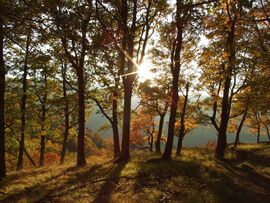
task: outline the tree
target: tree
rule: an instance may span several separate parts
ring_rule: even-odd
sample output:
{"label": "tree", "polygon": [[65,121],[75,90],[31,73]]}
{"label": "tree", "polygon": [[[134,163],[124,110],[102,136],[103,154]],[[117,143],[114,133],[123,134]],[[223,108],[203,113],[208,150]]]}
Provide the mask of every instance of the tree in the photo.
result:
{"label": "tree", "polygon": [[5,73],[6,73],[4,61],[4,30],[3,26],[4,22],[3,15],[4,12],[3,11],[4,8],[2,4],[1,3],[0,10],[0,179],[5,178],[6,174],[5,152],[5,112],[4,114],[5,108]]}
{"label": "tree", "polygon": [[186,132],[186,127],[185,123],[187,114],[186,116],[186,114],[188,102],[189,96],[190,83],[188,81],[186,84],[186,92],[184,96],[184,100],[182,109],[180,117],[180,125],[178,137],[178,142],[177,147],[176,156],[179,156],[181,152],[183,139],[187,131]]}
{"label": "tree", "polygon": [[[154,18],[163,7],[164,3],[163,1],[158,1],[154,3],[152,0],[148,1],[147,4],[136,0],[131,2],[126,0],[122,0],[121,2],[112,2],[109,5],[110,9],[104,6],[101,2],[97,0],[96,3],[96,8],[100,6],[108,12],[113,20],[117,20],[118,24],[118,31],[116,36],[107,28],[107,24],[98,16],[100,22],[105,32],[110,36],[119,52],[119,70],[123,83],[124,92],[123,96],[124,100],[123,115],[123,131],[121,152],[117,162],[127,162],[130,158],[129,148],[130,134],[131,108],[131,101],[134,84],[136,80],[136,70],[138,65],[143,61],[145,54],[147,42],[151,34],[150,31],[154,21]],[[114,15],[113,11],[117,11]],[[118,44],[118,40],[119,42],[121,45]],[[136,46],[137,41],[138,45]]]}
{"label": "tree", "polygon": [[139,85],[138,90],[138,95],[140,98],[140,105],[150,113],[159,116],[159,122],[157,135],[155,145],[156,153],[161,154],[160,143],[161,145],[161,139],[163,131],[164,120],[167,112],[168,111],[169,101],[169,96],[170,92],[169,91],[170,87],[169,85],[166,77],[162,77],[165,75],[161,75],[160,78],[156,77],[153,81],[147,80]]}
{"label": "tree", "polygon": [[153,148],[155,136],[155,119],[154,121],[155,116],[148,111],[148,109],[144,109],[143,107],[138,110],[138,111],[132,120],[131,125],[131,144],[134,149],[145,149],[145,143],[148,143],[149,146],[147,147],[151,153],[153,150]]}
{"label": "tree", "polygon": [[[50,8],[49,14],[53,16],[56,28],[55,32],[60,40],[66,56],[69,62],[72,66],[76,73],[77,78],[78,92],[78,105],[79,103],[78,114],[79,127],[78,134],[77,157],[77,166],[82,166],[86,165],[84,146],[85,122],[85,88],[86,84],[85,77],[85,64],[87,52],[89,48],[89,44],[88,33],[90,28],[91,22],[91,18],[93,14],[92,6],[92,1],[72,2],[61,2],[57,5],[53,4],[49,4],[47,8]],[[73,8],[71,10],[67,8]]]}
{"label": "tree", "polygon": [[[212,116],[206,115],[209,119],[217,131],[218,139],[216,149],[216,157],[221,160],[223,159],[227,144],[226,133],[230,118],[232,118],[239,115],[231,115],[231,111],[235,95],[247,87],[246,83],[247,81],[247,75],[252,69],[244,59],[245,57],[241,58],[248,52],[244,48],[244,46],[240,46],[241,43],[246,43],[249,36],[243,26],[243,21],[238,20],[243,16],[244,9],[242,7],[249,6],[239,1],[232,2],[226,1],[215,7],[215,15],[207,16],[205,21],[206,27],[210,28],[207,35],[211,41],[210,42],[208,48],[205,48],[203,52],[201,64],[203,68],[202,80],[207,88],[209,93],[213,99],[211,110]],[[214,28],[214,26],[219,20],[219,26]],[[210,55],[213,56],[211,61],[208,60]],[[239,33],[241,33],[243,37],[239,38]],[[217,118],[219,115],[219,124]],[[242,51],[242,55],[238,53]]]}
{"label": "tree", "polygon": [[[104,33],[101,33],[95,41],[95,46],[99,48],[95,53],[95,58],[93,71],[94,79],[97,84],[96,88],[92,91],[90,96],[99,108],[98,112],[102,114],[109,122],[111,126],[113,134],[114,152],[114,159],[117,159],[120,153],[119,132],[119,120],[120,118],[119,111],[122,100],[121,90],[124,88],[121,86],[119,68],[118,70],[119,55],[118,51],[114,49],[114,43],[110,42]],[[107,49],[103,49],[104,46]]]}

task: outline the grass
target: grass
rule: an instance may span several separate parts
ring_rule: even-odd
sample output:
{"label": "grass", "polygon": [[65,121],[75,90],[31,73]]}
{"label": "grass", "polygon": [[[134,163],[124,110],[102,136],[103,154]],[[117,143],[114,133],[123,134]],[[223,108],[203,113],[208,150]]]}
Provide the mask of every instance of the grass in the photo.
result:
{"label": "grass", "polygon": [[87,166],[79,169],[70,164],[62,166],[57,166],[47,167],[24,171],[9,173],[7,179],[0,183],[0,202],[97,202],[195,202],[270,202],[270,197],[269,193],[270,189],[270,145],[241,145],[235,150],[229,150],[226,156],[226,162],[220,162],[215,159],[211,150],[197,148],[193,149],[184,149],[182,156],[169,161],[161,161],[158,156],[152,153],[142,152],[137,152],[132,154],[132,161],[124,165],[123,164],[117,165],[101,157],[93,157],[89,158]]}

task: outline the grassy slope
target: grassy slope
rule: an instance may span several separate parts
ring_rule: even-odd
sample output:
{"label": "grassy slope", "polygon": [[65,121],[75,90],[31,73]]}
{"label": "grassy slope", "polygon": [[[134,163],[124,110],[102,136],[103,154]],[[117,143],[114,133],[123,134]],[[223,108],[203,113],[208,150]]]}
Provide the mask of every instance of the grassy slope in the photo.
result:
{"label": "grassy slope", "polygon": [[59,166],[9,173],[7,179],[0,183],[0,202],[7,202],[104,202],[246,202],[270,202],[270,145],[243,145],[235,152],[229,152],[225,164],[214,160],[212,151],[201,149],[184,149],[182,156],[169,162],[160,161],[156,155],[147,153],[139,153],[133,154],[133,161],[125,165],[117,165],[107,161],[99,157],[93,157],[88,160],[88,166],[81,169],[77,169],[71,165]]}

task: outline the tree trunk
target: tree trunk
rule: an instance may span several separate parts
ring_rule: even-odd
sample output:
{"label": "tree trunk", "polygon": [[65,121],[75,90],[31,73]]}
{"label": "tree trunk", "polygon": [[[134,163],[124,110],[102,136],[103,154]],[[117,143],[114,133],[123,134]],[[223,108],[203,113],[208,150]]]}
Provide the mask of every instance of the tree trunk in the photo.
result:
{"label": "tree trunk", "polygon": [[181,152],[183,143],[184,133],[179,133],[178,143],[177,146],[176,157],[181,155]]}
{"label": "tree trunk", "polygon": [[243,125],[245,121],[248,109],[248,107],[246,106],[243,116],[237,129],[236,138],[235,140],[234,147],[238,147],[237,146],[239,143],[240,137],[240,133]]}
{"label": "tree trunk", "polygon": [[24,148],[24,152],[29,161],[31,162],[34,167],[36,167],[36,164],[30,155],[27,151],[25,147]]}
{"label": "tree trunk", "polygon": [[183,139],[185,135],[185,117],[187,105],[188,100],[189,86],[191,84],[187,83],[186,86],[186,94],[184,98],[184,103],[181,116],[181,120],[179,134],[178,138],[179,136],[177,147],[176,156],[179,156],[181,154],[182,146]]}
{"label": "tree trunk", "polygon": [[260,128],[261,128],[260,124],[258,124],[257,129],[257,144],[261,143],[260,142]]}
{"label": "tree trunk", "polygon": [[229,20],[228,24],[230,29],[227,32],[227,37],[225,47],[225,51],[228,55],[228,57],[227,68],[224,64],[224,72],[225,76],[223,92],[222,104],[221,113],[221,118],[219,130],[218,134],[217,147],[216,145],[215,155],[217,159],[222,160],[224,159],[224,156],[227,145],[226,134],[229,119],[230,115],[230,102],[229,95],[231,83],[231,77],[235,62],[235,48],[234,43],[235,31],[235,27],[237,19],[237,15],[235,14],[234,18]]}
{"label": "tree trunk", "polygon": [[77,165],[78,167],[85,166],[86,164],[84,147],[84,143],[85,125],[85,90],[84,75],[83,68],[81,67],[79,67],[77,71],[78,83],[79,101],[79,109],[78,113],[79,119],[79,128],[77,144]]}
{"label": "tree trunk", "polygon": [[45,136],[43,135],[41,135],[40,146],[40,153],[39,166],[42,166],[40,167],[44,166],[45,160]]}
{"label": "tree trunk", "polygon": [[130,130],[131,112],[131,106],[132,88],[132,84],[130,78],[130,76],[129,76],[125,79],[124,84],[124,103],[123,122],[123,127],[122,144],[121,151],[118,162],[126,162],[130,160],[129,146],[130,134]]}
{"label": "tree trunk", "polygon": [[[130,132],[131,110],[131,102],[133,85],[136,75],[127,75],[123,77],[124,93],[124,101],[123,124],[123,128],[122,143],[121,152],[117,161],[124,163],[130,160],[129,144],[130,138]],[[128,28],[128,9],[127,0],[122,0],[122,9],[121,7],[122,14],[122,27],[123,31],[122,44],[122,49],[126,52],[129,57],[127,64],[127,74],[134,72],[134,65],[132,61],[134,49],[134,40],[136,28],[136,19],[137,1],[133,1],[134,5],[133,9],[133,13],[132,24],[130,30]],[[121,73],[125,73],[125,63],[126,65],[125,57],[126,57],[124,53],[120,53],[121,61]]]}
{"label": "tree trunk", "polygon": [[0,9],[0,179],[5,178],[6,176],[6,171],[5,152],[5,124],[4,120],[5,102],[5,73],[4,58],[3,54],[4,44],[3,23],[3,19],[2,12]]}
{"label": "tree trunk", "polygon": [[174,135],[175,123],[175,119],[177,110],[178,100],[178,93],[180,66],[180,57],[182,46],[182,37],[183,23],[181,17],[181,8],[182,2],[179,0],[177,0],[177,7],[176,16],[177,30],[176,47],[174,55],[174,66],[172,69],[173,78],[172,95],[171,106],[170,111],[170,115],[168,127],[168,133],[167,140],[164,153],[162,158],[166,160],[170,160],[172,151]]}
{"label": "tree trunk", "polygon": [[266,126],[266,130],[269,141],[270,141],[270,132],[268,126],[266,124],[265,128]]}
{"label": "tree trunk", "polygon": [[27,84],[27,80],[28,62],[29,49],[30,41],[30,34],[27,35],[26,49],[24,63],[24,71],[22,81],[22,90],[23,94],[21,98],[21,127],[20,131],[21,135],[20,140],[18,160],[17,166],[17,170],[21,170],[23,167],[23,159],[25,140],[25,123],[26,117],[25,119],[26,113],[26,100]]}
{"label": "tree trunk", "polygon": [[47,102],[47,81],[48,71],[46,67],[45,67],[43,71],[44,71],[44,80],[45,92],[43,96],[42,107],[42,112],[41,123],[42,121],[41,131],[42,131],[40,143],[40,155],[39,164],[40,166],[44,166],[45,160],[45,142],[46,136],[45,138],[46,130],[45,126],[46,124],[46,120],[47,106],[46,108]]}
{"label": "tree trunk", "polygon": [[153,152],[153,134],[151,134],[150,137],[150,144],[149,148],[150,152]]}
{"label": "tree trunk", "polygon": [[160,144],[161,142],[161,138],[163,130],[163,126],[165,115],[166,114],[161,114],[160,117],[158,132],[156,141],[155,145],[156,153],[161,154]]}
{"label": "tree trunk", "polygon": [[66,149],[67,142],[69,134],[69,127],[70,129],[69,122],[69,107],[67,95],[66,84],[66,64],[63,65],[62,73],[63,81],[62,86],[63,90],[63,94],[65,105],[64,111],[65,119],[65,127],[63,139],[62,148],[61,153],[60,164],[63,164],[65,159]]}
{"label": "tree trunk", "polygon": [[222,105],[221,119],[220,126],[218,134],[218,139],[215,154],[217,159],[222,160],[224,159],[224,156],[227,144],[226,135],[227,127],[229,119],[229,113],[228,111],[229,103],[228,99],[229,95],[230,83],[231,81],[230,76],[227,76],[226,78],[223,92]]}
{"label": "tree trunk", "polygon": [[117,90],[114,90],[113,93],[113,102],[112,106],[113,110],[113,120],[112,125],[113,133],[114,149],[114,159],[118,158],[118,157],[120,153],[119,137],[118,122],[117,107],[118,109],[118,94]]}
{"label": "tree trunk", "polygon": [[[44,166],[45,158],[45,137],[46,131],[45,127],[46,115],[46,106],[47,94],[45,93],[43,102],[42,107],[42,125],[41,129],[42,133],[40,143],[40,155],[39,164],[40,166]],[[45,77],[46,79],[46,76]]]}

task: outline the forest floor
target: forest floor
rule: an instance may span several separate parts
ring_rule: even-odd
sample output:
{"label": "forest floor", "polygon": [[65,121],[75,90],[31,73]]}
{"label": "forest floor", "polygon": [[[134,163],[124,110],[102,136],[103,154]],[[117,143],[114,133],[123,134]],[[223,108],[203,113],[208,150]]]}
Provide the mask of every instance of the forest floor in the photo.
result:
{"label": "forest floor", "polygon": [[55,166],[9,173],[7,178],[0,183],[0,202],[42,202],[46,203],[53,202],[92,202],[96,203],[109,202],[121,203],[122,202],[182,202],[237,202],[242,203],[253,202],[270,202],[270,145],[262,145],[242,145],[236,150],[229,150],[226,156],[226,162],[221,162],[214,160],[213,150],[196,148],[192,149],[184,149],[182,157],[176,158],[169,162],[161,161],[157,155],[146,152],[137,152],[132,154],[132,161],[126,164],[118,165],[111,162],[100,157],[92,157],[88,159],[88,165],[83,168],[77,168],[69,164],[62,166],[57,165]]}

